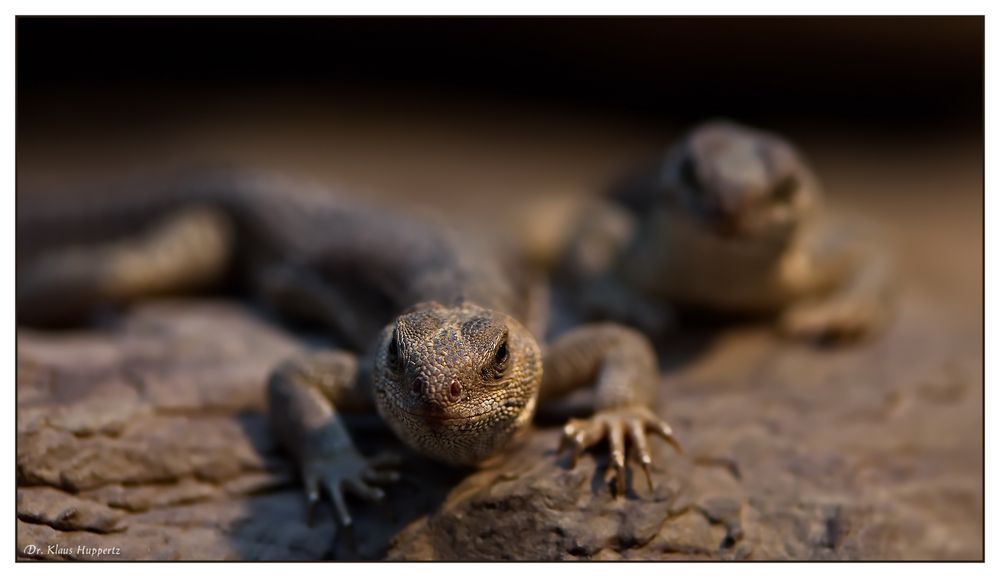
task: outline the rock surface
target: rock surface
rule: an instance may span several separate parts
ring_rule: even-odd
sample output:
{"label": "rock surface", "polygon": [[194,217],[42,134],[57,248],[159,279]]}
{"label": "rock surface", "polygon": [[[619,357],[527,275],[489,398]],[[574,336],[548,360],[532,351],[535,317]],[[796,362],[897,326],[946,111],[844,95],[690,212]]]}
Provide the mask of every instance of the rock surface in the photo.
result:
{"label": "rock surface", "polygon": [[533,559],[980,559],[983,555],[982,335],[977,320],[956,314],[930,296],[914,290],[905,293],[899,317],[887,335],[857,348],[821,349],[782,342],[763,326],[691,331],[675,342],[662,344],[664,373],[659,410],[674,426],[687,451],[682,456],[656,441],[652,491],[639,474],[630,479],[628,496],[614,501],[603,479],[607,459],[600,452],[587,454],[573,471],[556,455],[558,416],[549,416],[502,460],[474,472],[454,471],[406,452],[375,419],[362,417],[353,424],[363,452],[389,447],[404,454],[404,477],[382,505],[353,504],[357,525],[349,532],[337,532],[329,511],[320,511],[311,527],[294,470],[269,436],[262,385],[271,365],[305,347],[301,342],[238,305],[212,301],[172,301],[142,305],[111,330],[62,333],[19,331],[17,373],[17,545],[19,557],[69,559]]}

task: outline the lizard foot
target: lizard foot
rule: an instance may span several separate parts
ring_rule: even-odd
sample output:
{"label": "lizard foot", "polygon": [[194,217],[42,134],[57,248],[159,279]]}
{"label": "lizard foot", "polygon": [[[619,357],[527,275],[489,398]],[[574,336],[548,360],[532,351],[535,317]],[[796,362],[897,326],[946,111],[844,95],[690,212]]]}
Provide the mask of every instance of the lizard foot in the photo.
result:
{"label": "lizard foot", "polygon": [[886,322],[886,308],[876,300],[850,299],[835,299],[830,301],[797,305],[785,312],[780,321],[780,329],[783,334],[793,338],[836,342],[856,340],[874,332]]}
{"label": "lizard foot", "polygon": [[653,488],[650,467],[652,460],[645,432],[650,431],[660,436],[674,447],[678,452],[682,452],[681,446],[673,435],[671,427],[645,406],[629,406],[603,410],[586,419],[571,419],[564,428],[559,451],[564,451],[567,447],[571,449],[571,468],[576,466],[577,461],[582,452],[605,438],[609,439],[612,463],[608,470],[604,480],[609,483],[613,477],[616,483],[613,487],[615,498],[625,494],[625,441],[627,436],[636,449],[650,490]]}
{"label": "lizard foot", "polygon": [[335,455],[312,458],[305,461],[303,469],[303,475],[309,506],[309,521],[312,525],[316,506],[319,504],[321,490],[326,493],[332,502],[339,522],[346,527],[353,523],[346,504],[345,491],[372,502],[381,501],[385,496],[384,490],[377,486],[397,482],[400,478],[399,473],[393,468],[399,465],[400,459],[395,454],[383,453],[368,460],[353,448],[339,450]]}

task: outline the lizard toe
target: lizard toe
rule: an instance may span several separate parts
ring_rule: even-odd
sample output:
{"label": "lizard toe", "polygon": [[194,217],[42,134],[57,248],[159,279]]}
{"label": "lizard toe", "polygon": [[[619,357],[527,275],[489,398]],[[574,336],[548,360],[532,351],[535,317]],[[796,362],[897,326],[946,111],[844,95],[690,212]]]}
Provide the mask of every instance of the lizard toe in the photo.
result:
{"label": "lizard toe", "polygon": [[651,432],[665,440],[680,453],[683,452],[668,423],[660,419],[650,410],[642,406],[631,406],[603,410],[586,420],[572,420],[565,426],[563,434],[563,445],[571,447],[574,461],[585,450],[606,438],[609,444],[610,454],[610,462],[604,478],[606,483],[612,484],[612,493],[617,498],[626,494],[626,457],[628,448],[634,448],[644,473],[649,489],[653,489],[651,470],[652,458],[646,432]]}

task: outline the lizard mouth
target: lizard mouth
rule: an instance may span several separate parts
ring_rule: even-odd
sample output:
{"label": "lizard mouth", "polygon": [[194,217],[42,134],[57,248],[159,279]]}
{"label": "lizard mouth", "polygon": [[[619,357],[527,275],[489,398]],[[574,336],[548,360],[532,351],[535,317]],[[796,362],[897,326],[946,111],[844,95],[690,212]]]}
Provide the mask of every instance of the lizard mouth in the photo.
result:
{"label": "lizard mouth", "polygon": [[389,406],[394,410],[409,417],[415,418],[424,423],[435,425],[444,425],[456,423],[477,421],[495,415],[510,414],[520,415],[527,405],[511,399],[506,402],[495,406],[487,410],[465,415],[457,415],[446,410],[436,409],[420,411],[408,408],[402,404],[390,401]]}
{"label": "lizard mouth", "polygon": [[496,412],[493,410],[486,411],[471,415],[449,416],[441,413],[431,412],[414,412],[397,405],[395,409],[410,416],[418,418],[422,420],[434,423],[449,423],[459,421],[473,420]]}

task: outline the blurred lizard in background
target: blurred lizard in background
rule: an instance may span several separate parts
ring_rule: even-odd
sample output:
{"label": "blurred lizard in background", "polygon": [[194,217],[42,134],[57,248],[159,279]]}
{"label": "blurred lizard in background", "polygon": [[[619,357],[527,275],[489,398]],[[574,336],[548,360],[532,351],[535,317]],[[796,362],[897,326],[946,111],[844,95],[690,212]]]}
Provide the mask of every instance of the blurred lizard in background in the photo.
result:
{"label": "blurred lizard in background", "polygon": [[611,460],[606,481],[615,480],[614,494],[625,492],[626,442],[635,450],[651,488],[648,431],[679,447],[668,424],[652,412],[658,377],[656,357],[645,335],[614,323],[587,325],[569,331],[543,349],[540,342],[546,317],[529,276],[497,246],[486,247],[429,224],[385,210],[351,203],[322,189],[258,175],[217,174],[167,183],[128,195],[86,194],[43,203],[21,198],[17,218],[17,311],[19,324],[51,325],[84,321],[96,308],[121,305],[154,296],[203,289],[228,278],[250,288],[265,304],[290,317],[310,320],[335,331],[352,349],[317,352],[277,367],[268,383],[271,418],[277,438],[298,463],[311,507],[326,493],[343,525],[352,523],[344,492],[375,501],[385,496],[380,486],[398,479],[390,456],[365,457],[356,450],[340,414],[376,410],[400,439],[420,453],[451,465],[471,466],[499,452],[531,422],[537,405],[593,382],[596,388],[596,411],[591,418],[571,420],[564,428],[563,444],[573,458],[603,440],[609,441]]}
{"label": "blurred lizard in background", "polygon": [[598,204],[587,209],[576,224],[559,265],[562,273],[584,302],[584,310],[639,327],[656,337],[672,325],[674,307],[743,315],[776,317],[779,329],[790,337],[826,341],[852,340],[877,332],[890,318],[892,307],[892,266],[883,241],[858,223],[834,220],[820,205],[821,195],[817,180],[794,148],[779,136],[726,122],[711,122],[695,127],[663,157],[636,172]]}

